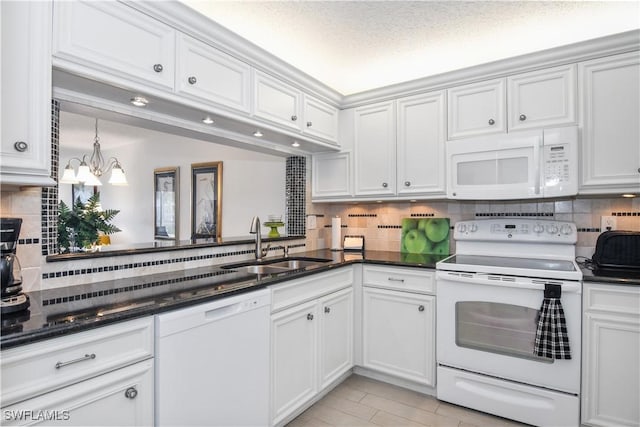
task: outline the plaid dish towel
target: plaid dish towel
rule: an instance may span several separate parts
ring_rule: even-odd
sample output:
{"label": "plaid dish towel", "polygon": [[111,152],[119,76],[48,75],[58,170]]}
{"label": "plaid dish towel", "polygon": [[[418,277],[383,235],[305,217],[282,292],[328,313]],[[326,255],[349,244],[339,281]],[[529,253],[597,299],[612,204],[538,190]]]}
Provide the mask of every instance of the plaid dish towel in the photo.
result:
{"label": "plaid dish towel", "polygon": [[541,357],[556,359],[571,359],[571,355],[567,330],[566,321],[560,299],[561,293],[561,285],[545,284],[545,290],[543,302],[540,311],[537,326],[534,350],[534,354]]}

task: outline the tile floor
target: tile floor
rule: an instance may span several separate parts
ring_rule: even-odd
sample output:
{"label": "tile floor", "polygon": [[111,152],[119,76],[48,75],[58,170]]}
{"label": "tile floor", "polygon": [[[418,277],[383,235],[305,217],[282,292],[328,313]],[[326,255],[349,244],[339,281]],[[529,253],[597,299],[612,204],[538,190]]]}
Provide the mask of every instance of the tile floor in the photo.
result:
{"label": "tile floor", "polygon": [[439,427],[507,427],[526,426],[519,423],[443,402],[432,397],[357,375],[353,375],[286,426],[289,427],[369,426],[383,426],[394,427],[405,426],[422,427],[426,426]]}

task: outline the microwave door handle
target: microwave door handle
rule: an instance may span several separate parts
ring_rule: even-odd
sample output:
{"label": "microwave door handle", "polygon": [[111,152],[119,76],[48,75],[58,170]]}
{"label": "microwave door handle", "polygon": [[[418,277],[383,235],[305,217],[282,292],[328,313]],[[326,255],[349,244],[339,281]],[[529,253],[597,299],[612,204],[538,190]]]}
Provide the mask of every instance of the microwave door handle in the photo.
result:
{"label": "microwave door handle", "polygon": [[534,146],[534,157],[535,171],[536,169],[535,176],[535,194],[539,195],[541,192],[541,169],[544,167],[543,162],[541,159],[541,153],[543,145],[542,138],[538,138],[537,145]]}

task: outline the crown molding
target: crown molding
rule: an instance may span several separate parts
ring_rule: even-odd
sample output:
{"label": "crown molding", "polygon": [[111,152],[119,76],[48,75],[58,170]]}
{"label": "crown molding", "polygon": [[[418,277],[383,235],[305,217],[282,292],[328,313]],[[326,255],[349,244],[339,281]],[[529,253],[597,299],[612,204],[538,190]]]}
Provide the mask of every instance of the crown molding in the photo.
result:
{"label": "crown molding", "polygon": [[341,107],[349,108],[380,101],[448,88],[459,85],[552,67],[574,63],[605,56],[640,50],[640,30],[634,30],[600,38],[585,41],[487,63],[475,66],[375,89],[343,97]]}

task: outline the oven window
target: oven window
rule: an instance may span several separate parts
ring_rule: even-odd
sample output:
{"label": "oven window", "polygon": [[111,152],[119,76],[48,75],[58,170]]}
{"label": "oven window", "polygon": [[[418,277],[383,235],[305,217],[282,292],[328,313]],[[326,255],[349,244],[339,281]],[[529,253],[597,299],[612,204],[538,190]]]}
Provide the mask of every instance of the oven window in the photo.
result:
{"label": "oven window", "polygon": [[462,347],[538,361],[546,363],[553,363],[553,359],[538,357],[533,354],[538,314],[539,310],[521,306],[491,302],[465,301],[456,303],[456,345]]}

